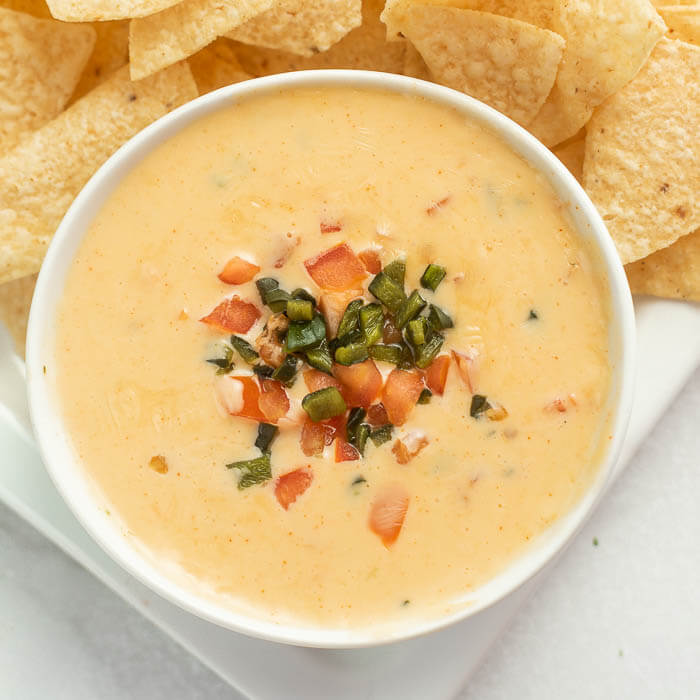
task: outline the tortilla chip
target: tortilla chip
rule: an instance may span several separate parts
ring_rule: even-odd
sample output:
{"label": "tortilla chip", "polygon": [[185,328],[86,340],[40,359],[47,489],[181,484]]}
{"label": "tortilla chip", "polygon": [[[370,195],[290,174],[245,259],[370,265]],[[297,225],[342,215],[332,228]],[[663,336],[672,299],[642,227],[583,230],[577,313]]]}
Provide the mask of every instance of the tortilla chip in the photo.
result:
{"label": "tortilla chip", "polygon": [[146,16],[166,9],[181,2],[181,0],[46,0],[53,16],[57,19],[69,22],[83,22],[128,19]]}
{"label": "tortilla chip", "polygon": [[327,50],[362,22],[361,0],[319,0],[311,4],[307,0],[283,0],[280,4],[250,20],[228,34],[230,38],[244,43],[282,50],[303,56],[310,56]]}
{"label": "tortilla chip", "polygon": [[68,100],[78,80],[95,42],[95,31],[89,26],[69,25],[53,20],[38,19],[30,15],[0,8],[0,107],[0,153],[5,153],[15,146],[23,136],[38,128],[61,112]]}
{"label": "tortilla chip", "polygon": [[323,53],[310,57],[301,57],[285,52],[237,44],[235,50],[241,64],[247,72],[255,76],[299,70],[334,68],[359,69],[399,73],[403,71],[405,48],[404,43],[388,43],[385,37],[386,33],[384,25],[378,19],[384,4],[383,0],[364,0],[362,4],[363,21],[361,26],[354,29],[339,42]]}
{"label": "tortilla chip", "polygon": [[700,301],[700,228],[684,236],[671,245],[625,267],[632,293]]}
{"label": "tortilla chip", "polygon": [[584,128],[580,132],[570,139],[556,147],[553,152],[581,184],[583,176],[583,166],[585,151],[586,132]]}
{"label": "tortilla chip", "polygon": [[588,125],[584,166],[584,187],[606,222],[624,264],[642,258],[700,227],[700,79],[700,48],[686,43],[664,39],[659,42],[637,77],[618,93],[607,100],[596,112]]}
{"label": "tortilla chip", "polygon": [[433,79],[430,70],[417,49],[410,42],[406,42],[403,71],[403,75],[430,81]]}
{"label": "tortilla chip", "polygon": [[672,39],[677,39],[698,45],[700,45],[700,5],[687,6],[677,5],[671,6],[663,6],[656,8],[668,27],[668,37]]}
{"label": "tortilla chip", "polygon": [[129,23],[127,19],[118,21],[96,22],[92,25],[97,34],[97,40],[92,53],[77,85],[71,97],[70,103],[74,102],[108,78],[114,72],[128,63],[128,45]]}
{"label": "tortilla chip", "polygon": [[0,159],[0,282],[12,280],[38,271],[49,242],[56,228],[75,196],[99,166],[120,146],[138,131],[162,115],[196,96],[197,90],[187,63],[181,63],[139,84],[129,81],[126,67],[37,131],[27,137],[14,149]]}
{"label": "tortilla chip", "polygon": [[198,89],[200,94],[205,94],[222,87],[249,79],[251,76],[243,70],[234,52],[232,42],[224,38],[220,38],[188,59]]}
{"label": "tortilla chip", "polygon": [[32,16],[44,19],[51,19],[52,17],[45,0],[0,0],[0,7],[32,15]]}
{"label": "tortilla chip", "polygon": [[517,20],[482,12],[430,5],[416,5],[407,9],[401,31],[418,49],[436,81],[481,100],[523,124],[530,122],[540,109],[553,86],[565,41],[555,33]]}
{"label": "tortilla chip", "polygon": [[594,108],[623,87],[635,76],[666,29],[664,23],[648,0],[561,0],[558,12],[554,16],[553,27],[567,42],[555,84],[541,111],[527,128],[546,145],[551,146],[561,142],[575,134],[589,119]]}
{"label": "tortilla chip", "polygon": [[137,80],[150,75],[182,59],[187,58],[206,46],[218,37],[226,34],[250,19],[278,4],[279,0],[230,0],[226,3],[219,0],[185,0],[175,6],[150,16],[131,21],[129,43],[131,79]]}
{"label": "tortilla chip", "polygon": [[24,358],[27,322],[37,275],[31,275],[13,281],[0,284],[0,323],[4,324],[13,338],[17,354]]}

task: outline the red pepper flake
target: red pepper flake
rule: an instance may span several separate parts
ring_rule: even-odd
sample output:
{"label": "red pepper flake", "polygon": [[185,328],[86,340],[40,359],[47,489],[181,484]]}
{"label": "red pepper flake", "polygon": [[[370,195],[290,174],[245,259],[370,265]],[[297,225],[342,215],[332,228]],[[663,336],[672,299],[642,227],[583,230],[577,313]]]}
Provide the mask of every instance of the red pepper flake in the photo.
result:
{"label": "red pepper flake", "polygon": [[342,224],[338,221],[320,221],[320,232],[323,234],[334,233],[342,231]]}

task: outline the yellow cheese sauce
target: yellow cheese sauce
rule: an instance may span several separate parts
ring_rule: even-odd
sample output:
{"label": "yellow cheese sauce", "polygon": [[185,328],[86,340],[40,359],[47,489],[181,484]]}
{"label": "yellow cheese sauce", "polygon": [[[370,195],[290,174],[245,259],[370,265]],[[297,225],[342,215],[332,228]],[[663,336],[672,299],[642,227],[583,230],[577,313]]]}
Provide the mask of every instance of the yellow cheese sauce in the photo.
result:
{"label": "yellow cheese sauce", "polygon": [[[495,136],[455,111],[416,97],[346,88],[292,90],[243,101],[196,122],[154,151],[117,187],[92,224],[69,273],[59,313],[53,371],[68,432],[86,470],[127,533],[158,558],[187,572],[235,608],[254,608],[269,619],[351,628],[394,618],[420,618],[452,608],[516,557],[557,518],[571,509],[596,475],[609,435],[608,313],[605,279],[547,182]],[[301,286],[319,295],[302,262],[343,241],[356,252],[375,246],[384,263],[406,256],[406,290],[412,291],[428,263],[445,265],[448,274],[435,293],[420,291],[452,316],[456,327],[445,332],[444,352],[479,349],[479,369],[473,389],[508,409],[504,421],[470,417],[472,394],[452,362],[444,394],[416,407],[391,441],[377,448],[370,441],[362,460],[335,463],[331,445],[321,457],[306,457],[299,447],[299,425],[286,422],[271,449],[272,480],[240,491],[227,463],[254,457],[257,423],[225,413],[216,397],[217,369],[207,362],[227,337],[198,321],[232,293],[258,306],[263,316],[246,337],[253,343],[267,316],[253,281],[232,288],[216,277],[230,257],[241,254],[288,290]],[[396,543],[387,548],[368,525],[371,503],[384,487],[399,483],[411,499]],[[275,497],[275,478],[308,465],[314,474],[310,487],[285,511]],[[399,464],[391,448],[396,438],[421,430],[429,444],[407,464]],[[307,389],[301,375],[289,391],[294,416]],[[342,222],[342,230],[321,234],[321,221]],[[250,367],[235,354],[235,374],[250,374]],[[167,472],[150,464],[152,457],[163,456]],[[384,377],[393,368],[378,362]]]}

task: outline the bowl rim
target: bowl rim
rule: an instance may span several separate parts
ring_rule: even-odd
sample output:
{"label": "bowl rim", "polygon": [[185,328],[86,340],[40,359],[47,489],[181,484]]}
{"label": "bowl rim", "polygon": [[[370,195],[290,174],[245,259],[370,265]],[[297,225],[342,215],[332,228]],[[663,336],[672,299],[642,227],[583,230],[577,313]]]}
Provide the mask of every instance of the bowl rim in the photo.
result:
{"label": "bowl rim", "polygon": [[[621,450],[632,407],[634,375],[635,322],[631,295],[617,251],[601,217],[578,182],[552,152],[519,125],[487,105],[460,92],[436,84],[396,74],[367,71],[335,69],[293,72],[268,76],[237,83],[199,97],[156,120],[119,148],[93,175],[74,200],[56,231],[39,274],[28,323],[26,362],[28,394],[32,427],[47,471],[69,509],[99,546],[126,571],[165,599],[196,616],[236,632],[271,641],[310,647],[333,648],[359,648],[406,640],[441,629],[472,616],[498,602],[530,580],[571,542],[603,495]],[[473,593],[488,589],[474,605],[463,605],[454,612],[409,623],[350,629],[283,624],[228,608],[182,585],[150,563],[124,535],[109,532],[97,515],[97,504],[79,496],[76,489],[82,468],[77,458],[59,460],[59,441],[67,441],[58,410],[52,410],[51,388],[41,368],[48,362],[44,348],[51,347],[53,312],[61,294],[67,269],[95,214],[125,175],[155,148],[197,120],[240,101],[263,95],[298,88],[350,87],[414,95],[453,108],[492,131],[557,189],[560,198],[578,211],[578,218],[585,221],[607,278],[612,325],[617,324],[619,363],[612,373],[618,377],[610,424],[612,439],[600,461],[599,472],[571,510],[557,520],[558,534],[544,538],[545,530],[528,549],[525,565],[518,568],[514,561]],[[71,244],[75,247],[66,263],[64,249]],[[503,582],[488,590],[495,580]],[[581,236],[581,225],[574,226]]]}

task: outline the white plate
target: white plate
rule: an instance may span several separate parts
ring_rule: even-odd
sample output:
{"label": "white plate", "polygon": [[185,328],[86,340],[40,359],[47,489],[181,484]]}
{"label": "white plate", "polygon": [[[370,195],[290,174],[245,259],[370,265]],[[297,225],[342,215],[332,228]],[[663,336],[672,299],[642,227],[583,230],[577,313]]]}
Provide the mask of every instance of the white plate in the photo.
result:
{"label": "white plate", "polygon": [[[465,683],[495,639],[549,569],[497,605],[453,627],[419,639],[369,650],[328,651],[290,647],[243,637],[193,617],[156,596],[112,562],[86,534],[59,497],[40,462],[28,428],[21,361],[11,354],[6,336],[0,340],[0,498],[239,691],[252,698],[333,698],[400,697],[406,700],[454,696]],[[617,475],[700,362],[700,305],[647,299],[636,301],[638,339],[637,392],[629,431]]]}

